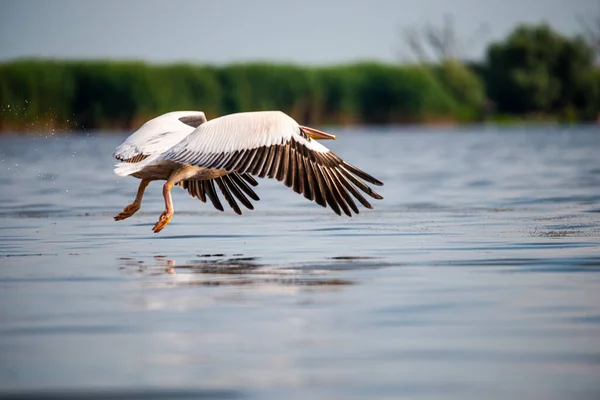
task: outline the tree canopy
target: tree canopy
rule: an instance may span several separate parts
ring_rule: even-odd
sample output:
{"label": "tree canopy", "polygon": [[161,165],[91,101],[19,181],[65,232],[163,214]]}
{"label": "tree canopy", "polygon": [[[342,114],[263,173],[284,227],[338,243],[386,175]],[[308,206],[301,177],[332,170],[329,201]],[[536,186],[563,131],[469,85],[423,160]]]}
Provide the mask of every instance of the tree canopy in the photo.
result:
{"label": "tree canopy", "polygon": [[543,24],[536,26],[519,26],[504,42],[490,44],[487,52],[485,78],[488,93],[500,112],[518,114],[537,113],[554,114],[575,113],[578,119],[590,119],[596,116],[599,102],[598,71],[594,66],[594,51],[582,37],[568,38],[553,31],[548,25]]}

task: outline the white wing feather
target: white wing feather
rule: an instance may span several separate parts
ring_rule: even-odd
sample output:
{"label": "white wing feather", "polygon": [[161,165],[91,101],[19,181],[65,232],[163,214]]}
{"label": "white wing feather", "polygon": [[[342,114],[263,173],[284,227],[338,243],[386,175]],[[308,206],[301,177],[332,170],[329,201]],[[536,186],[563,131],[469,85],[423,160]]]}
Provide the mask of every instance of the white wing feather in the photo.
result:
{"label": "white wing feather", "polygon": [[330,150],[313,139],[303,137],[300,133],[300,126],[296,121],[281,111],[264,111],[233,114],[213,119],[202,125],[155,160],[167,160],[200,165],[203,159],[207,159],[214,155],[229,154],[240,151],[285,144],[293,138],[310,150],[320,153],[326,153]]}
{"label": "white wing feather", "polygon": [[134,133],[127,138],[115,151],[114,155],[116,159],[126,160],[139,155],[143,155],[150,156],[159,154],[169,149],[195,130],[196,128],[186,124],[180,120],[180,118],[192,116],[204,116],[204,113],[193,111],[179,111],[165,114],[151,120],[147,122]]}

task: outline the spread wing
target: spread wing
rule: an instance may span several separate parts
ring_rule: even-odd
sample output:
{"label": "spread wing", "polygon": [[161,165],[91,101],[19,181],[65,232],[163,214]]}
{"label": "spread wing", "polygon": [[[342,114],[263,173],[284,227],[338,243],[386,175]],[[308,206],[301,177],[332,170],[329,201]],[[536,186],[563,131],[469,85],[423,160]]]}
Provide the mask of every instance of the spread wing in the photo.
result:
{"label": "spread wing", "polygon": [[217,194],[215,183],[232,209],[239,215],[243,214],[235,199],[236,198],[248,209],[253,210],[254,208],[252,204],[245,195],[256,201],[261,200],[248,184],[256,187],[258,183],[250,174],[239,174],[233,171],[232,173],[215,179],[201,181],[195,180],[185,180],[179,183],[183,189],[187,189],[189,194],[205,203],[209,199],[215,208],[221,211],[225,210]]}
{"label": "spread wing", "polygon": [[309,137],[308,133],[310,129],[299,126],[292,118],[283,113],[276,112],[257,112],[233,114],[211,120],[202,125],[180,142],[159,156],[157,161],[165,160],[242,174],[250,174],[262,178],[266,177],[276,179],[308,199],[326,207],[327,205],[340,216],[342,212],[349,216],[359,212],[354,199],[367,208],[372,208],[371,204],[364,198],[363,193],[375,199],[383,199],[380,195],[371,189],[365,182],[380,186],[382,182],[340,158],[324,146]]}

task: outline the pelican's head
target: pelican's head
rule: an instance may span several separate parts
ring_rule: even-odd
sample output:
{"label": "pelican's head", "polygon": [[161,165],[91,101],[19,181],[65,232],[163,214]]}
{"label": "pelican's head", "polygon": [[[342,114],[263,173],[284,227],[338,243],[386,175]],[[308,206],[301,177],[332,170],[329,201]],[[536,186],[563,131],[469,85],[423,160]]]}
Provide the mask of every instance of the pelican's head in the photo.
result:
{"label": "pelican's head", "polygon": [[337,140],[337,136],[323,132],[316,129],[303,126],[300,126],[301,130],[303,130],[311,139],[318,140]]}

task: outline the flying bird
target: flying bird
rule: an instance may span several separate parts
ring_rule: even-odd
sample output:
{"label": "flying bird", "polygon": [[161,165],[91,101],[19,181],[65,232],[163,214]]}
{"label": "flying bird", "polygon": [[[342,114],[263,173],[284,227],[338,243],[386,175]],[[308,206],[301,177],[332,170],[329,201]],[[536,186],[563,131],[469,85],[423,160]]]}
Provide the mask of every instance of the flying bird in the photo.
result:
{"label": "flying bird", "polygon": [[238,214],[242,214],[236,199],[251,211],[254,207],[248,198],[258,201],[258,197],[252,188],[258,184],[254,177],[277,179],[296,192],[324,207],[329,206],[337,215],[360,213],[354,199],[369,209],[373,208],[361,192],[375,199],[383,198],[364,182],[379,186],[384,184],[365,172],[343,160],[315,140],[336,139],[334,135],[300,125],[291,117],[280,111],[266,111],[231,114],[208,121],[202,111],[178,111],[162,115],[147,122],[118,146],[113,156],[119,161],[115,166],[114,172],[120,176],[131,176],[141,179],[135,200],[113,219],[118,221],[129,217],[139,210],[145,189],[152,180],[164,180],[163,193],[166,208],[152,229],[157,234],[169,223],[174,213],[171,190],[174,185],[178,185],[203,202],[210,200],[216,209],[223,211],[223,206],[217,194],[217,186],[230,207]]}

